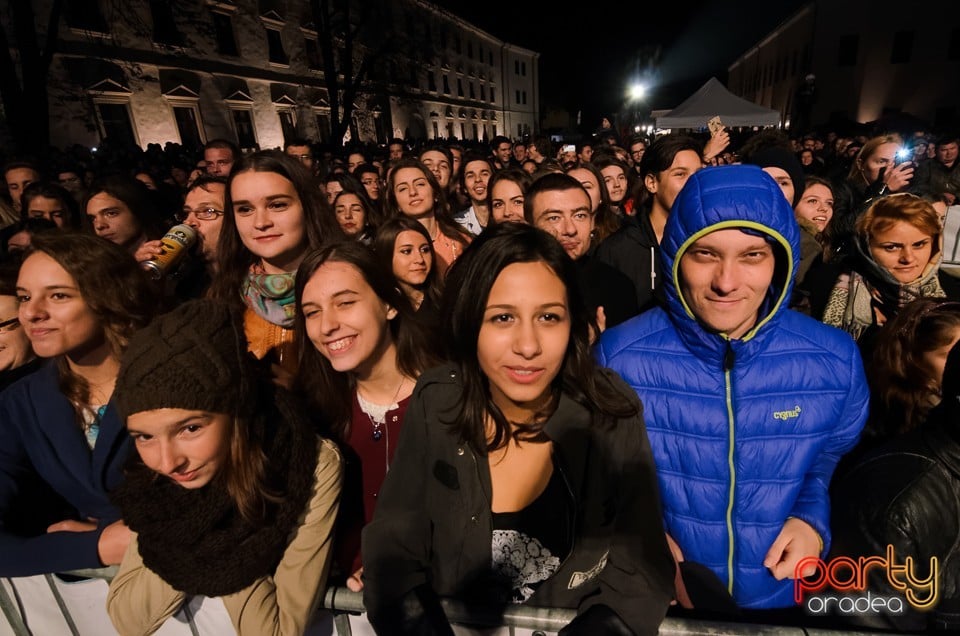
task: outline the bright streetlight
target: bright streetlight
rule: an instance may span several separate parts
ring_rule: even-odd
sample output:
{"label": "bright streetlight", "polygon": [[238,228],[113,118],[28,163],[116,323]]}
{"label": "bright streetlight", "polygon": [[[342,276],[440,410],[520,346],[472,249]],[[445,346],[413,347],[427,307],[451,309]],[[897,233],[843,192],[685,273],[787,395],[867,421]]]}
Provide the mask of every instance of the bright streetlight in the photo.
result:
{"label": "bright streetlight", "polygon": [[635,83],[630,86],[629,95],[632,100],[640,100],[644,99],[647,91],[647,87],[641,83]]}

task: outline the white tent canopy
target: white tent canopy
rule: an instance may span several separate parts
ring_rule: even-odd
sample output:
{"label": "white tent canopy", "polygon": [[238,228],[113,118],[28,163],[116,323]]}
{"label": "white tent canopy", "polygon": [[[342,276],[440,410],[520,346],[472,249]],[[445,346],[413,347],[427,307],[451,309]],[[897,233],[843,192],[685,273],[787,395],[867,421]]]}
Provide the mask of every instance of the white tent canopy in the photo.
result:
{"label": "white tent canopy", "polygon": [[781,120],[779,112],[753,103],[737,96],[728,91],[724,85],[715,78],[711,78],[699,89],[685,101],[665,115],[656,118],[657,127],[663,129],[699,128],[706,127],[708,120],[718,115],[726,127],[752,126],[777,126]]}

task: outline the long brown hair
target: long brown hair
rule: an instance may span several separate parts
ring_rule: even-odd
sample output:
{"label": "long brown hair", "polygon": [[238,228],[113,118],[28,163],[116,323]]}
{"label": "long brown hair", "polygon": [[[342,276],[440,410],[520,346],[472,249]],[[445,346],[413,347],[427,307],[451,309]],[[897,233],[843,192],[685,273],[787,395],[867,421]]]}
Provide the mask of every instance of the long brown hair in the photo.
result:
{"label": "long brown hair", "polygon": [[[425,238],[427,245],[432,247],[429,234],[425,227],[418,221],[409,217],[401,215],[393,218],[386,222],[378,229],[373,242],[372,247],[382,270],[393,273],[393,260],[397,238],[403,231],[415,231]],[[425,281],[421,288],[424,293],[424,299],[430,301],[435,307],[439,307],[442,295],[443,283],[437,271],[436,258],[434,254],[432,265]]]}
{"label": "long brown hair", "polygon": [[272,150],[258,152],[240,158],[234,165],[227,183],[225,195],[225,212],[217,248],[219,268],[210,290],[210,296],[237,306],[241,304],[240,290],[244,279],[248,274],[251,266],[258,262],[259,258],[244,246],[238,232],[232,203],[231,186],[234,178],[239,174],[247,172],[270,172],[278,174],[292,183],[301,203],[307,240],[305,251],[319,247],[325,242],[342,239],[344,235],[326,201],[307,169],[297,160],[281,152]]}
{"label": "long brown hair", "polygon": [[[391,270],[383,270],[371,249],[357,242],[348,240],[326,246],[307,255],[297,272],[295,290],[296,304],[295,337],[298,342],[309,343],[303,311],[303,294],[306,285],[322,265],[329,262],[340,262],[356,268],[381,301],[396,309],[398,315],[387,323],[397,350],[397,365],[402,374],[415,379],[438,360],[432,348],[432,340],[424,330],[406,296],[397,286]],[[296,388],[310,406],[327,420],[330,436],[341,442],[345,441],[351,418],[355,380],[352,374],[335,371],[326,358],[312,345],[300,346]]]}
{"label": "long brown hair", "polygon": [[867,367],[867,376],[874,404],[871,410],[871,427],[877,435],[894,435],[914,429],[924,421],[930,409],[939,400],[941,380],[933,376],[924,362],[924,355],[950,344],[960,328],[960,303],[939,298],[919,298],[905,305],[894,318],[883,326],[878,334],[870,363]]}
{"label": "long brown hair", "polygon": [[[112,354],[118,361],[134,332],[148,324],[158,309],[158,294],[146,275],[129,252],[122,247],[97,236],[73,231],[39,233],[33,236],[31,245],[23,258],[35,253],[42,253],[53,259],[74,279],[82,299],[101,324]],[[89,409],[89,386],[85,380],[71,370],[64,356],[59,356],[57,362],[60,380],[60,390],[73,404],[79,422],[83,421],[85,412]]]}
{"label": "long brown hair", "polygon": [[449,202],[432,171],[418,159],[413,157],[404,157],[397,161],[392,168],[387,181],[386,211],[387,219],[404,214],[400,209],[394,190],[397,171],[403,168],[416,168],[422,172],[433,193],[433,213],[440,231],[449,239],[456,240],[466,246],[472,240],[472,236],[459,224],[453,218]]}

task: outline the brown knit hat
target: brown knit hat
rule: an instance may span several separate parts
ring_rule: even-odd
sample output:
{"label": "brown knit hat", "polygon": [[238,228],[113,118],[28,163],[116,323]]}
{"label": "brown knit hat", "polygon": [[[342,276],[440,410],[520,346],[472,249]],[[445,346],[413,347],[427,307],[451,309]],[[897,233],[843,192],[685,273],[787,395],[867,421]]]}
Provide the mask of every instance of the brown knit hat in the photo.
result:
{"label": "brown knit hat", "polygon": [[231,414],[246,412],[254,398],[253,383],[255,374],[249,356],[240,313],[217,301],[201,299],[185,302],[173,310],[156,318],[146,327],[133,336],[122,359],[113,399],[120,416],[125,420],[131,414],[161,408],[177,408]]}

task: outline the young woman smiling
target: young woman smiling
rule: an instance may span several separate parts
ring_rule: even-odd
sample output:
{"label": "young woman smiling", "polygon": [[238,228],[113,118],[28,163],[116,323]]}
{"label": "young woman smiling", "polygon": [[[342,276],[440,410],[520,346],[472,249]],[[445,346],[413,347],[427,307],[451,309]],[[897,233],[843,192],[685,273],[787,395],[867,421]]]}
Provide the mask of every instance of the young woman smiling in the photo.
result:
{"label": "young woman smiling", "polygon": [[444,297],[444,343],[451,363],[424,372],[409,403],[395,458],[381,491],[373,521],[363,530],[364,600],[368,618],[378,632],[452,634],[438,598],[451,596],[501,607],[509,603],[578,609],[578,617],[564,629],[564,634],[655,633],[673,594],[674,568],[663,531],[654,464],[637,397],[614,373],[597,368],[589,348],[589,315],[580,297],[572,262],[554,237],[530,225],[506,223],[487,228],[451,270],[447,284],[459,292]]}
{"label": "young woman smiling", "polygon": [[436,271],[433,251],[429,235],[423,225],[417,221],[404,216],[398,216],[385,223],[378,232],[374,241],[373,248],[383,270],[391,272],[400,288],[405,294],[422,322],[437,324],[442,286]]}
{"label": "young woman smiling", "polygon": [[361,588],[360,530],[373,516],[377,496],[396,449],[401,425],[413,388],[420,373],[435,362],[428,337],[414,318],[413,310],[387,270],[382,269],[368,247],[352,242],[333,244],[309,254],[297,274],[297,338],[305,343],[300,352],[298,384],[308,404],[328,422],[330,437],[341,444],[346,460],[346,478],[338,526],[339,564],[348,586],[356,591]]}
{"label": "young woman smiling", "polygon": [[135,535],[111,584],[106,608],[119,634],[150,634],[160,628],[191,596],[220,597],[239,636],[303,634],[323,593],[332,553],[332,535],[341,486],[341,460],[334,444],[317,436],[299,401],[271,382],[247,353],[241,313],[216,300],[190,300],[160,317],[133,338],[117,377],[116,404],[138,456],[127,468],[126,481],[112,494]]}
{"label": "young woman smiling", "polygon": [[[6,526],[0,532],[0,576],[24,576],[119,563],[129,539],[129,532],[106,494],[120,483],[130,444],[115,409],[113,393],[121,356],[131,335],[150,321],[156,306],[151,284],[130,254],[117,245],[91,235],[57,231],[35,236],[19,271],[16,288],[19,321],[36,355],[51,362],[4,390],[0,398],[0,432],[4,440],[0,454],[0,514],[7,523],[11,509],[18,504],[30,506],[29,525],[40,525],[25,535],[14,536]],[[30,501],[23,501],[34,484],[44,493]]]}
{"label": "young woman smiling", "polygon": [[416,158],[401,158],[395,165],[389,176],[387,186],[387,217],[403,215],[419,221],[427,229],[436,259],[435,266],[442,280],[450,266],[463,252],[472,239],[471,235],[454,220],[445,194],[433,172]]}
{"label": "young woman smiling", "polygon": [[232,304],[245,306],[244,323],[250,350],[258,359],[269,357],[289,375],[296,371],[296,347],[293,331],[294,315],[294,279],[297,268],[309,249],[318,247],[325,241],[343,238],[343,233],[309,174],[299,161],[279,151],[264,151],[243,157],[234,164],[227,186],[226,208],[218,246],[219,271],[212,287],[212,296]]}

